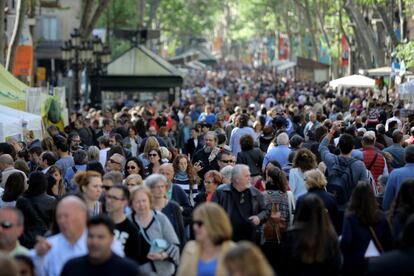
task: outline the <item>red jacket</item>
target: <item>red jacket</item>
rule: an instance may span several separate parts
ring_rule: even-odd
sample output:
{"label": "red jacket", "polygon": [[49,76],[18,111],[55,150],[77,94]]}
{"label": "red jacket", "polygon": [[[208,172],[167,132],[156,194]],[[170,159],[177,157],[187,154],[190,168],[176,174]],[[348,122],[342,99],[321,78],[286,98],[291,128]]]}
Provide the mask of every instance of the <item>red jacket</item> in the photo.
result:
{"label": "red jacket", "polygon": [[[376,182],[378,182],[378,179],[383,173],[385,165],[385,160],[383,154],[375,149],[374,147],[365,147],[363,150],[363,155],[364,161],[366,168],[370,170]],[[374,159],[377,153],[378,155],[375,161],[374,160]]]}

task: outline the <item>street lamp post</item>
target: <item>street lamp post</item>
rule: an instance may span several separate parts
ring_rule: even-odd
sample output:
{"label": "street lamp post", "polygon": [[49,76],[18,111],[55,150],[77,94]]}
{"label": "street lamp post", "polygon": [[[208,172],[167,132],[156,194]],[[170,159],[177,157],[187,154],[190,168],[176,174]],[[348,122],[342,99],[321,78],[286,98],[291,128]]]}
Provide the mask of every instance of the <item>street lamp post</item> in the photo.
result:
{"label": "street lamp post", "polygon": [[[84,69],[87,77],[91,73],[97,75],[106,74],[106,66],[109,64],[111,56],[111,52],[108,46],[104,46],[100,38],[96,36],[90,40],[82,40],[78,30],[76,28],[71,35],[71,40],[65,41],[62,50],[62,59],[67,62],[68,69],[73,70],[74,88],[73,90],[74,94],[69,96],[69,105],[72,110],[79,110],[81,102],[79,74]],[[88,99],[88,93],[85,93],[85,97],[84,102],[87,103]],[[88,89],[87,84],[85,90],[86,92]]]}

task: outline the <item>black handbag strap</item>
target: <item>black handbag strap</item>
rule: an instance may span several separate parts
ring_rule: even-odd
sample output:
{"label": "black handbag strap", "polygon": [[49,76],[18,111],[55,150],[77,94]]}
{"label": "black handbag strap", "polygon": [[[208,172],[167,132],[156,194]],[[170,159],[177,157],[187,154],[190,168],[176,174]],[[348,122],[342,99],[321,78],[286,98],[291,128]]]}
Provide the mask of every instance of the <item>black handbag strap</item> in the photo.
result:
{"label": "black handbag strap", "polygon": [[372,167],[375,163],[377,159],[379,154],[378,153],[377,151],[375,155],[375,156],[368,167],[367,166],[367,170],[371,170]]}

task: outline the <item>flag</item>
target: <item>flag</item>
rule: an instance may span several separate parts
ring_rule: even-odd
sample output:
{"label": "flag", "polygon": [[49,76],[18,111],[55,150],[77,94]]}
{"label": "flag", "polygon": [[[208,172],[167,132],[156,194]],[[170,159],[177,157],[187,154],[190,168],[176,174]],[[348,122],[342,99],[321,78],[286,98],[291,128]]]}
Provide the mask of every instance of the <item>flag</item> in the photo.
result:
{"label": "flag", "polygon": [[328,47],[327,48],[327,44],[323,36],[321,34],[320,39],[320,45],[319,62],[323,64],[330,64],[330,60],[331,60]]}
{"label": "flag", "polygon": [[342,67],[347,67],[349,63],[349,60],[350,48],[347,42],[345,35],[343,35],[341,39],[342,52],[341,57],[341,63]]}

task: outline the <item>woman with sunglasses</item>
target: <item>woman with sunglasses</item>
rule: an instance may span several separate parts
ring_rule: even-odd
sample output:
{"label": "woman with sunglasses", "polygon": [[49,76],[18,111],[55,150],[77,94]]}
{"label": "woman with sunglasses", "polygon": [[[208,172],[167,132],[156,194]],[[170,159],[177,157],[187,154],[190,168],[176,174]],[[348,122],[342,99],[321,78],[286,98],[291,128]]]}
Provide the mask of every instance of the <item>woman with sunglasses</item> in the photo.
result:
{"label": "woman with sunglasses", "polygon": [[169,219],[161,212],[152,209],[153,201],[153,196],[148,187],[142,185],[133,189],[130,199],[132,212],[127,217],[138,227],[140,243],[138,260],[141,271],[150,275],[173,275],[175,272],[175,268],[179,261],[179,240]]}
{"label": "woman with sunglasses", "polygon": [[162,164],[161,155],[161,153],[159,149],[153,149],[149,151],[148,156],[149,160],[149,164],[146,169],[146,176],[148,176],[155,173],[158,173],[159,169]]}
{"label": "woman with sunglasses", "polygon": [[142,163],[139,159],[135,157],[130,157],[132,158],[128,158],[125,164],[124,171],[125,177],[127,177],[132,174],[139,174],[142,178],[143,180],[145,177],[145,169]]}
{"label": "woman with sunglasses", "polygon": [[99,199],[101,195],[103,190],[102,185],[102,176],[98,172],[92,171],[81,171],[76,174],[74,178],[74,182],[78,185],[79,191],[84,199],[88,208],[88,212],[90,216],[98,215],[102,213],[102,207]]}
{"label": "woman with sunglasses", "polygon": [[189,241],[186,245],[182,253],[182,258],[178,269],[177,276],[216,275],[226,275],[225,269],[223,265],[223,260],[225,255],[228,250],[234,247],[234,243],[231,241],[232,235],[232,228],[228,216],[222,207],[215,203],[205,203],[196,208],[193,214],[193,228],[195,237],[195,241]]}

